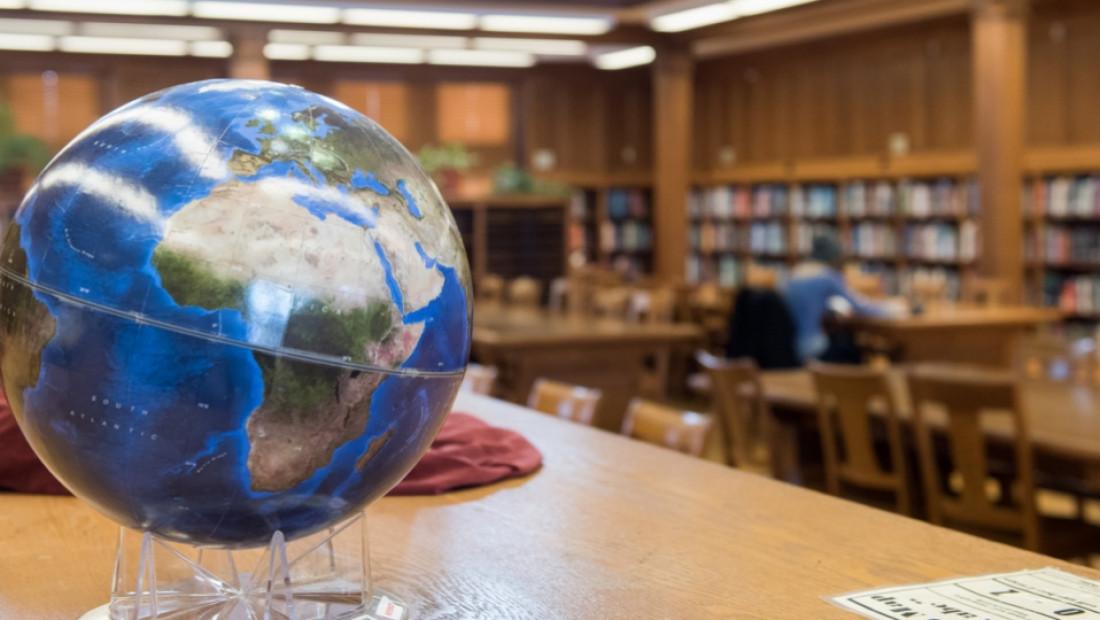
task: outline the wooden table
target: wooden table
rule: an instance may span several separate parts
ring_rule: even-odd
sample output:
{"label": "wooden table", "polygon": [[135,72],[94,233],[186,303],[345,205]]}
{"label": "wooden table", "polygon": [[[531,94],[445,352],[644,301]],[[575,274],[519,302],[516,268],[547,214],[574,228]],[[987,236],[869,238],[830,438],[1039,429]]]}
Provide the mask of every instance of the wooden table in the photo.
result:
{"label": "wooden table", "polygon": [[525,403],[535,378],[546,377],[604,390],[594,425],[609,430],[618,431],[629,399],[640,394],[648,363],[671,352],[675,347],[696,348],[704,335],[698,326],[681,323],[666,324],[628,323],[622,320],[552,313],[541,309],[523,309],[487,305],[475,307],[472,346],[474,359],[481,363],[495,365],[500,369],[497,394],[515,403]]}
{"label": "wooden table", "polygon": [[[1024,408],[1030,423],[1029,431],[1038,467],[1063,473],[1072,472],[1100,489],[1100,388],[1045,381],[1022,381],[1020,385]],[[770,447],[777,453],[772,465],[779,469],[773,472],[778,478],[794,482],[800,479],[793,460],[799,451],[800,428],[816,427],[816,401],[812,378],[807,370],[762,372],[762,381],[766,398],[773,410],[774,431]],[[906,425],[911,418],[911,406],[903,369],[895,369],[890,375],[899,417]],[[994,425],[986,430],[994,436],[1007,431]]]}
{"label": "wooden table", "polygon": [[[864,588],[1053,565],[1098,580],[1100,572],[940,528],[553,418],[496,400],[464,394],[455,407],[525,434],[544,454],[544,468],[528,478],[440,496],[384,498],[368,510],[374,572],[378,585],[403,596],[420,619],[666,618],[767,620],[808,618],[842,620],[856,618],[820,598]],[[74,498],[0,495],[0,618],[7,620],[69,620],[108,600],[116,527]]]}
{"label": "wooden table", "polygon": [[898,348],[897,361],[913,362],[946,360],[1007,367],[1011,366],[1020,338],[1042,324],[1060,321],[1064,316],[1058,309],[1022,306],[1016,307],[976,307],[954,306],[929,308],[925,313],[902,318],[855,316],[845,320],[857,330],[884,339]]}

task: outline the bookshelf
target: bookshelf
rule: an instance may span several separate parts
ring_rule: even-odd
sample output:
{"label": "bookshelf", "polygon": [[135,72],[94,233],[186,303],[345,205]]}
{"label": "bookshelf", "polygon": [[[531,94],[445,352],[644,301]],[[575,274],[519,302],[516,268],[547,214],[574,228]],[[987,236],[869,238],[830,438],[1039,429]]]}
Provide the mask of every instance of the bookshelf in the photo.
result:
{"label": "bookshelf", "polygon": [[825,233],[837,235],[843,246],[846,264],[881,277],[887,294],[907,295],[920,280],[940,282],[947,298],[959,299],[963,281],[974,269],[980,250],[978,223],[980,197],[969,158],[946,153],[942,158],[847,159],[798,163],[772,167],[768,176],[756,180],[733,174],[697,179],[687,205],[689,223],[686,277],[692,283],[712,282],[732,287],[743,283],[749,267],[775,269],[780,282],[788,275],[790,268],[808,256],[814,235]]}

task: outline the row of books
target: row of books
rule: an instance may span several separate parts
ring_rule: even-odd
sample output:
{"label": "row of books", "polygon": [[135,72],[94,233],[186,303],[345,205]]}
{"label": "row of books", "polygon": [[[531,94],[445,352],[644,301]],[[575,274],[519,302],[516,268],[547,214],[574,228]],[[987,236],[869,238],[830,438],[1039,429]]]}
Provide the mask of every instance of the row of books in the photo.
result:
{"label": "row of books", "polygon": [[921,218],[934,217],[955,217],[978,214],[980,207],[980,191],[976,181],[961,183],[955,179],[944,178],[930,181],[913,180],[865,182],[855,181],[837,186],[832,184],[794,185],[765,184],[754,186],[723,186],[694,191],[688,196],[688,215],[694,219],[742,219],[791,215],[797,217],[831,218],[841,213],[851,217],[880,217],[896,215]]}
{"label": "row of books", "polygon": [[863,264],[858,268],[862,273],[874,275],[880,278],[883,284],[883,292],[889,296],[899,296],[907,298],[914,298],[914,290],[934,288],[942,291],[945,299],[957,301],[961,293],[961,278],[958,270],[950,267],[912,267],[900,268],[886,264],[878,263],[876,264]]}
{"label": "row of books", "polygon": [[1023,209],[1026,214],[1056,218],[1063,217],[1100,217],[1100,174],[1074,177],[1064,176],[1046,178],[1034,181],[1024,188],[1023,199]]}
{"label": "row of books", "polygon": [[785,253],[787,249],[787,237],[784,223],[776,221],[768,222],[755,222],[750,226],[749,251],[755,254],[765,254],[776,255]]}
{"label": "row of books", "polygon": [[1100,268],[1100,228],[1087,226],[1077,226],[1073,227],[1053,225],[1039,230],[1032,231],[1026,240],[1025,254],[1029,260],[1056,264],[1060,263],[1095,264]]}
{"label": "row of books", "polygon": [[739,287],[743,281],[743,274],[742,261],[732,256],[726,255],[713,258],[694,256],[689,256],[686,265],[686,277],[689,283],[695,284],[703,282],[717,282],[720,286],[729,287]]}
{"label": "row of books", "polygon": [[849,254],[863,258],[891,258],[897,256],[898,250],[898,236],[894,226],[887,224],[875,222],[861,222],[849,228],[843,242]]}
{"label": "row of books", "polygon": [[607,203],[608,217],[612,219],[643,218],[649,217],[650,209],[649,198],[646,190],[638,188],[613,188],[608,190]]}
{"label": "row of books", "polygon": [[801,222],[796,225],[794,230],[795,240],[795,247],[799,254],[806,255],[811,252],[813,237],[820,235],[824,235],[834,238],[838,238],[838,230],[837,225],[823,222]]}
{"label": "row of books", "polygon": [[651,227],[648,223],[630,220],[613,222],[602,222],[600,228],[600,244],[603,249],[609,251],[640,251],[651,250],[653,241]]}
{"label": "row of books", "polygon": [[1089,315],[1100,315],[1100,274],[1069,276],[1048,273],[1044,276],[1042,290],[1042,304],[1051,307],[1057,307],[1070,314]]}
{"label": "row of books", "polygon": [[968,262],[976,259],[979,252],[978,225],[972,220],[967,220],[959,224],[942,222],[923,224],[913,224],[905,226],[903,245],[907,257],[932,261],[957,261]]}
{"label": "row of books", "polygon": [[745,252],[749,250],[749,227],[737,225],[731,222],[703,222],[689,227],[689,245],[692,250],[705,253],[722,252]]}

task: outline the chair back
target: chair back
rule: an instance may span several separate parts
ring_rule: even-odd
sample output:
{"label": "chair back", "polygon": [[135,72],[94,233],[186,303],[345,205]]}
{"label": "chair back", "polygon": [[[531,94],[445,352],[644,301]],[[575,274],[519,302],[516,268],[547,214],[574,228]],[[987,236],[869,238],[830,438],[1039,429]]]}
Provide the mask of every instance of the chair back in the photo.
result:
{"label": "chair back", "polygon": [[1096,362],[1096,352],[1095,341],[1089,338],[1071,340],[1057,334],[1038,334],[1020,340],[1016,356],[1016,369],[1019,377],[1028,380],[1077,383],[1084,384],[1092,382],[1095,378]]}
{"label": "chair back", "polygon": [[527,406],[538,411],[553,415],[586,425],[592,425],[599,402],[602,396],[601,390],[579,386],[544,378],[540,378],[535,381],[529,394]]}
{"label": "chair back", "polygon": [[470,363],[467,367],[460,389],[479,394],[491,395],[494,384],[499,372],[497,366],[486,366],[474,363]]}
{"label": "chair back", "polygon": [[504,296],[505,281],[501,276],[493,274],[485,274],[475,285],[476,301],[483,303],[489,303],[498,304],[503,302]]}
{"label": "chair back", "polygon": [[621,434],[653,444],[673,449],[692,456],[703,456],[709,434],[714,422],[712,416],[690,411],[685,411],[656,403],[640,398],[635,398],[630,401],[624,417]]}
{"label": "chair back", "polygon": [[[809,367],[814,380],[827,489],[832,494],[841,496],[843,484],[878,490],[892,491],[896,497],[896,509],[900,514],[910,515],[912,510],[906,463],[895,400],[885,373],[867,367],[813,363]],[[885,424],[889,470],[880,462],[872,415],[873,407],[881,407]]]}
{"label": "chair back", "polygon": [[675,295],[671,290],[662,288],[647,290],[637,290],[630,294],[626,314],[627,321],[634,323],[674,323],[675,307]]}
{"label": "chair back", "polygon": [[582,314],[586,311],[588,302],[587,298],[589,286],[582,279],[575,277],[558,277],[551,281],[548,293],[548,306],[551,311],[560,313],[575,314]]}
{"label": "chair back", "polygon": [[[956,367],[922,367],[911,371],[908,378],[912,403],[916,436],[929,520],[936,524],[962,524],[1022,535],[1025,548],[1039,550],[1039,520],[1036,507],[1033,457],[1029,440],[1027,419],[1022,410],[1017,386],[1011,377],[978,370],[963,370]],[[990,426],[991,419],[998,416],[1008,421],[1006,430],[1011,434],[1015,479],[1013,484],[1002,485],[1013,497],[991,497],[986,486],[991,477],[991,464],[996,462],[983,429]],[[937,452],[933,436],[932,418],[937,408],[946,414],[944,425],[948,447],[946,453]],[[953,471],[961,482],[961,490],[953,491],[943,482]],[[941,466],[951,467],[951,472],[941,470]]]}
{"label": "chair back", "polygon": [[629,288],[618,286],[601,288],[593,292],[591,309],[593,314],[600,317],[615,318],[625,318],[631,293]]}
{"label": "chair back", "polygon": [[695,355],[696,360],[707,372],[710,378],[712,405],[718,418],[727,464],[736,467],[761,464],[755,455],[754,447],[757,441],[762,440],[769,415],[757,365],[751,358],[725,359],[700,349]]}
{"label": "chair back", "polygon": [[525,276],[514,278],[508,285],[507,290],[508,303],[510,306],[521,307],[535,308],[539,306],[541,302],[542,285],[539,281],[533,278]]}

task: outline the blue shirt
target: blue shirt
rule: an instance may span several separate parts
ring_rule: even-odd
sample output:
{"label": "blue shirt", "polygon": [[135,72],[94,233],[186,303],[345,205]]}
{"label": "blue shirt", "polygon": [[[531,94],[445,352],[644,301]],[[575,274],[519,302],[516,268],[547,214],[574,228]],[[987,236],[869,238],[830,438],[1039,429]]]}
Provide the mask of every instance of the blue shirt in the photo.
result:
{"label": "blue shirt", "polygon": [[827,338],[822,328],[822,321],[828,308],[828,300],[836,295],[850,302],[857,313],[873,315],[883,314],[882,310],[849,291],[840,272],[823,266],[820,270],[814,270],[808,275],[792,277],[785,290],[785,296],[789,311],[796,328],[796,346],[799,357],[804,360],[817,356],[824,352],[828,343]]}

